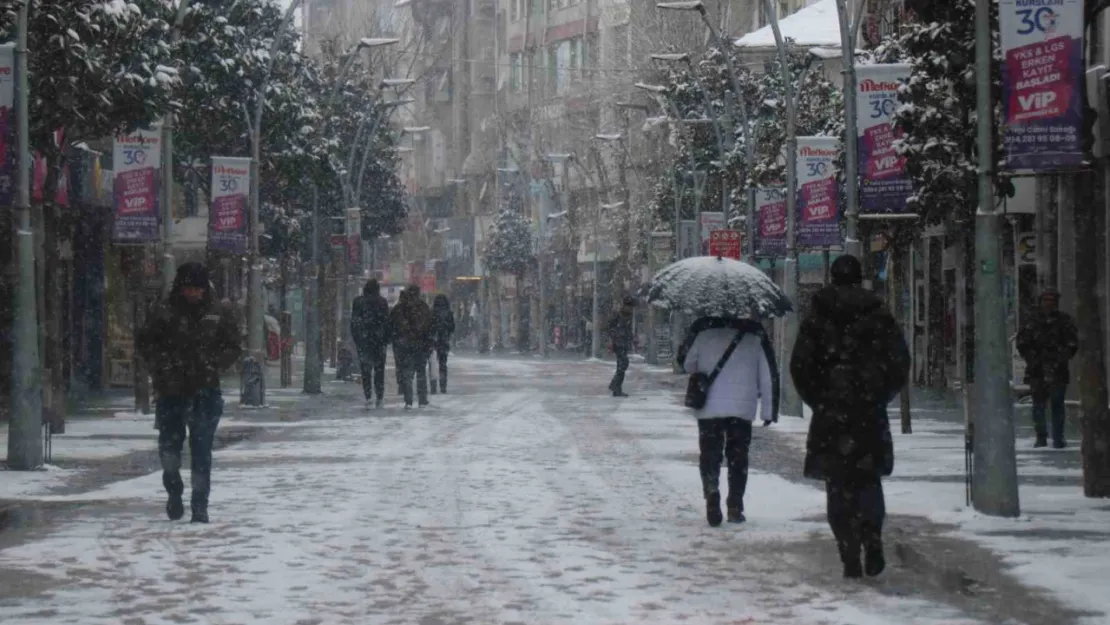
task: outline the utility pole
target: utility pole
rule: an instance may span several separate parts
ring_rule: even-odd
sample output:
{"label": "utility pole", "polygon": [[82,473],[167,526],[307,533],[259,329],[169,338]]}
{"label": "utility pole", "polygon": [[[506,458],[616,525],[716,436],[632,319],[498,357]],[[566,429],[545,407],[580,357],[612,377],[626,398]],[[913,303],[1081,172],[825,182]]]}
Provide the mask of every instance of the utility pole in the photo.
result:
{"label": "utility pole", "polygon": [[[172,209],[174,164],[173,129],[174,117],[171,109],[164,115],[162,127],[162,178],[161,183],[162,205],[162,254],[161,265],[163,280],[163,292],[168,294],[172,286],[175,270],[175,260],[172,249],[171,240],[173,228],[173,214]],[[180,35],[182,25],[192,0],[180,0],[169,40],[171,46],[175,44]]]}
{"label": "utility pole", "polygon": [[836,0],[838,13],[842,46],[844,110],[845,133],[844,137],[846,192],[847,205],[845,213],[846,227],[845,252],[860,259],[863,253],[858,231],[859,213],[859,158],[857,116],[857,83],[855,67],[855,51],[859,27],[865,2],[861,0],[853,21],[849,22],[849,10],[846,0]]}
{"label": "utility pole", "polygon": [[313,395],[322,393],[321,384],[322,362],[320,335],[320,314],[319,305],[320,295],[318,275],[321,271],[320,262],[320,226],[318,188],[313,182],[312,187],[312,217],[310,261],[304,284],[306,302],[305,309],[306,330],[305,335],[305,358],[303,380],[303,393]]}
{"label": "utility pole", "polygon": [[[792,73],[789,66],[786,48],[772,0],[763,0],[765,12],[769,18],[775,38],[786,107],[786,167],[787,189],[786,195],[787,211],[786,256],[783,269],[784,291],[791,302],[797,302],[798,294],[797,217],[797,131],[796,127],[797,115]],[[803,405],[789,372],[789,360],[798,332],[798,317],[796,313],[786,315],[783,321],[783,357],[780,367],[787,374],[783,375],[782,413],[803,417]]]}
{"label": "utility pole", "polygon": [[18,219],[14,240],[19,273],[14,304],[15,308],[12,332],[13,360],[11,402],[12,413],[9,428],[7,457],[9,469],[20,470],[38,469],[43,463],[42,426],[42,373],[39,352],[35,273],[35,245],[31,222],[30,187],[30,168],[28,49],[29,0],[25,0],[19,4],[18,14],[17,39],[14,55],[17,85],[15,91],[15,110],[18,124],[16,161],[18,165],[16,208]]}
{"label": "utility pole", "polygon": [[994,516],[1015,517],[1020,514],[1011,390],[1007,376],[998,374],[1008,369],[1009,347],[1005,324],[998,321],[1005,318],[1001,265],[1001,216],[995,207],[994,186],[993,104],[991,86],[992,39],[989,16],[992,0],[976,0],[976,47],[978,182],[978,207],[975,232],[975,381],[972,391],[974,423],[974,478],[972,484],[972,502],[976,510]]}

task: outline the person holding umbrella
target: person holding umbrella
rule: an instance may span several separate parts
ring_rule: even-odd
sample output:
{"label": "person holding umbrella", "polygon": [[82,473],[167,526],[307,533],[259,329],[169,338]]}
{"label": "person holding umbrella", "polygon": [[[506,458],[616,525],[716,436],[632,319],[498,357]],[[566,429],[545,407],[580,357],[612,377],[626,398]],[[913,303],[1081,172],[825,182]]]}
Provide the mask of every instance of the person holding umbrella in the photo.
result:
{"label": "person holding umbrella", "polygon": [[[878,575],[886,568],[881,535],[886,509],[880,478],[892,474],[894,457],[887,406],[907,382],[910,364],[908,348],[896,321],[877,296],[863,288],[860,260],[852,256],[841,256],[831,265],[832,284],[815,293],[810,314],[803,321],[793,350],[790,371],[799,395],[813,411],[805,451],[804,476],[826,482],[828,522],[836,540],[846,578]],[[861,566],[861,548],[865,558]]]}
{"label": "person holding umbrella", "polygon": [[678,364],[691,375],[685,403],[698,420],[699,440],[699,466],[709,526],[717,527],[723,522],[719,478],[722,460],[727,460],[728,474],[727,519],[734,523],[745,522],[743,498],[746,489],[752,424],[758,417],[766,426],[778,421],[779,383],[774,350],[761,322],[765,318],[784,315],[792,309],[791,303],[769,277],[758,269],[743,262],[724,258],[696,257],[674,263],[657,274],[649,289],[649,301],[696,319],[678,352]]}
{"label": "person holding umbrella", "polygon": [[719,476],[723,457],[727,460],[728,474],[727,518],[730,523],[745,522],[743,498],[746,489],[753,422],[759,416],[765,427],[778,420],[779,382],[773,347],[760,322],[752,320],[703,317],[693,324],[679,353],[679,361],[687,374],[706,376],[707,385],[704,404],[699,408],[694,405],[699,431],[699,463],[708,524],[713,527],[719,526],[723,519],[720,506]]}

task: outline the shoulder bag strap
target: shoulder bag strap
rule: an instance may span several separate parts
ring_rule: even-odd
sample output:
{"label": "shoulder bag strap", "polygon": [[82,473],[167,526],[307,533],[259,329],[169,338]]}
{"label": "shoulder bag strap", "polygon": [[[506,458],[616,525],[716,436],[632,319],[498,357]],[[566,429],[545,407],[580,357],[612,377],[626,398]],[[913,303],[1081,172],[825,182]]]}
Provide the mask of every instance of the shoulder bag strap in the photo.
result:
{"label": "shoulder bag strap", "polygon": [[733,353],[746,333],[743,331],[739,331],[730,344],[717,364],[715,368],[708,377],[708,385],[712,385],[715,380],[718,376],[720,372],[727,363]]}

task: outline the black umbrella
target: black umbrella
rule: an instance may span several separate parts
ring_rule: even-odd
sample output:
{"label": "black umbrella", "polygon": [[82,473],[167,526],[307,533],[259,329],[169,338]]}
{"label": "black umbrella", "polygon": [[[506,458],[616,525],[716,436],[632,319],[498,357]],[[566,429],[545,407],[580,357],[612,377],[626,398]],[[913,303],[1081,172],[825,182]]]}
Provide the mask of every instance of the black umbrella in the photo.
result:
{"label": "black umbrella", "polygon": [[656,274],[648,290],[648,300],[657,306],[681,312],[697,318],[708,317],[758,320],[770,317],[780,317],[793,310],[793,305],[778,286],[761,270],[744,262],[720,257],[693,257],[673,263]]}

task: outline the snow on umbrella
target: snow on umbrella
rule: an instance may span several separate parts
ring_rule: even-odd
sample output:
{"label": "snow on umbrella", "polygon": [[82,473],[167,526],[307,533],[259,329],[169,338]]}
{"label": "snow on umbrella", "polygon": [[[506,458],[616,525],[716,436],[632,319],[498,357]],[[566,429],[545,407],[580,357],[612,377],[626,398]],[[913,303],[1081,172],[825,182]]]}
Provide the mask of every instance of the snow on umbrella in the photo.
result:
{"label": "snow on umbrella", "polygon": [[741,261],[716,257],[693,257],[673,263],[656,274],[648,290],[648,300],[658,306],[686,313],[698,318],[705,317],[756,319],[782,316],[793,310],[793,305],[771,278],[757,268]]}

